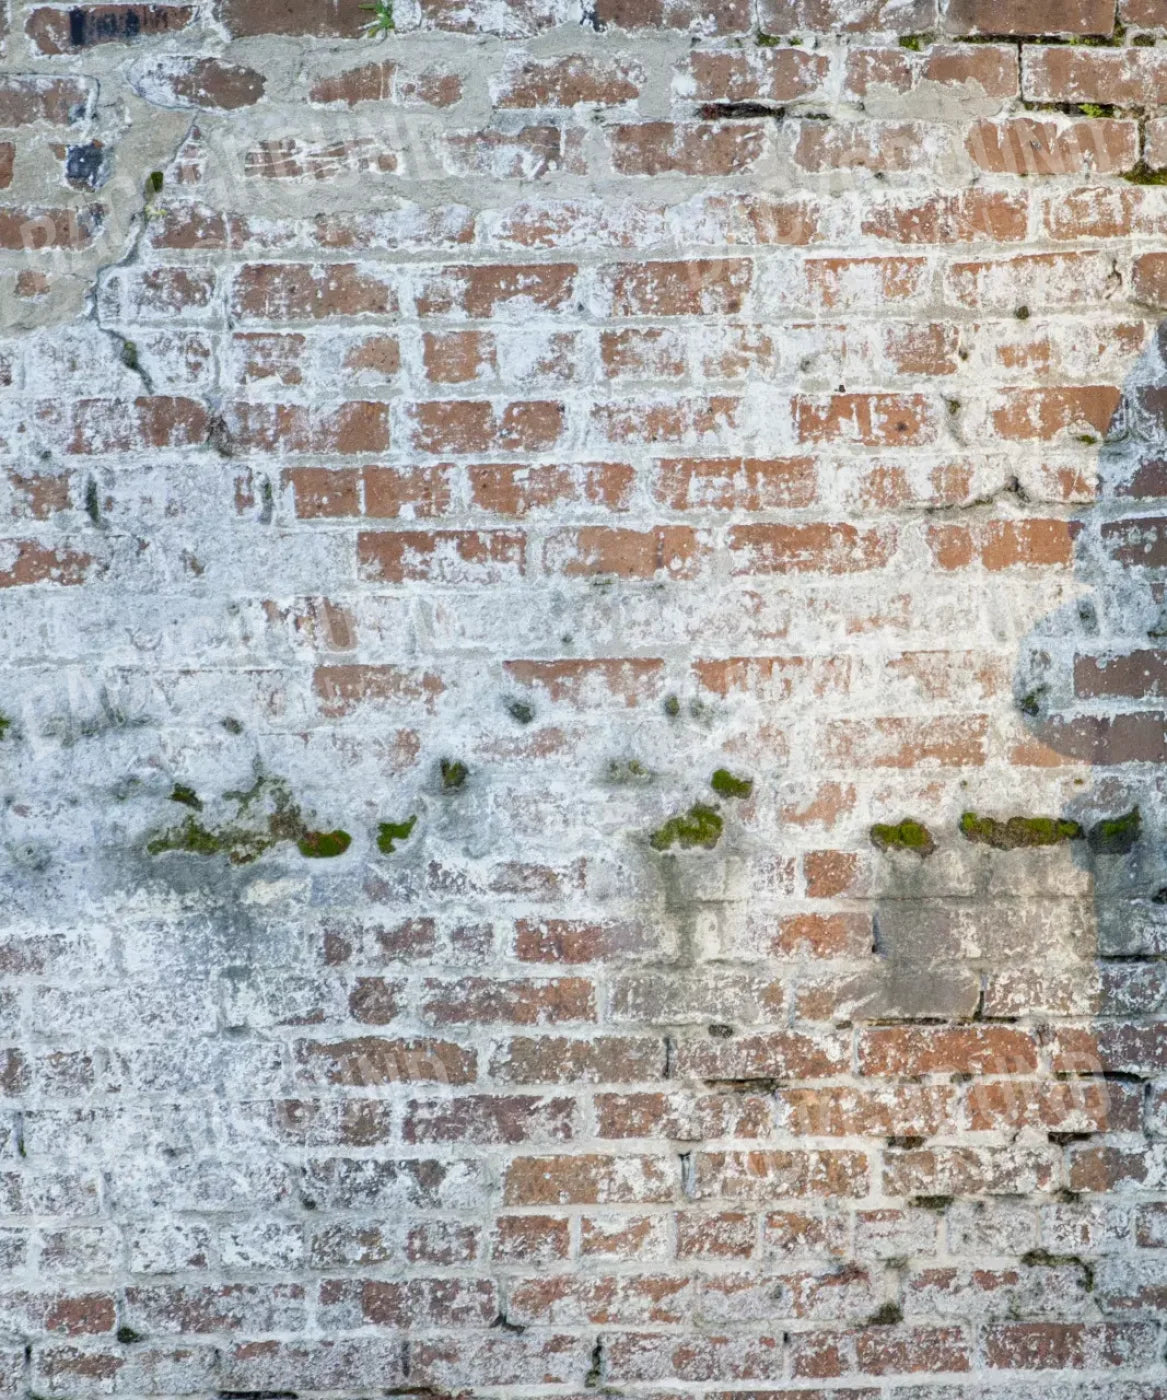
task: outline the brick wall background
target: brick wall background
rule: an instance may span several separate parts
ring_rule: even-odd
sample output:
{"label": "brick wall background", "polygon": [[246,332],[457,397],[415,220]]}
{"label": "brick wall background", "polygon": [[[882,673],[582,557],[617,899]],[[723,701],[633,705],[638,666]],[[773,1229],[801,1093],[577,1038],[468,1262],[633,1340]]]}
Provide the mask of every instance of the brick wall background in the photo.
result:
{"label": "brick wall background", "polygon": [[1167,375],[1158,323],[1167,302],[1167,5],[1159,1],[911,0],[398,0],[383,41],[353,0],[224,0],[61,7],[28,1],[6,13],[0,79],[0,825],[0,1394],[25,1397],[440,1396],[1162,1400],[1167,1292]]}

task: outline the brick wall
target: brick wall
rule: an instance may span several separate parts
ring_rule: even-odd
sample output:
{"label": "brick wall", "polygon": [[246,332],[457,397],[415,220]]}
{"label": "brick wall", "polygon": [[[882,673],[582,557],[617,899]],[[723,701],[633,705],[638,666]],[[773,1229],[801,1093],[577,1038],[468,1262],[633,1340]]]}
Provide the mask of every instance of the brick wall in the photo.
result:
{"label": "brick wall", "polygon": [[1167,4],[1151,1],[987,0],[398,0],[383,40],[354,0],[229,0],[65,6],[13,1],[0,31],[0,612],[0,1394],[24,1397],[542,1397],[1163,1400],[1167,1290],[1167,336]]}

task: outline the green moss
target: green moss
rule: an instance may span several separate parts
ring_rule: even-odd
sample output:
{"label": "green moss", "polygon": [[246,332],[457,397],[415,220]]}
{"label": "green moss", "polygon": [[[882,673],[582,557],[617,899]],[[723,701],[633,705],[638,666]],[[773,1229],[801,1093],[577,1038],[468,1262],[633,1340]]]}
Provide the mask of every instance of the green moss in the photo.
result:
{"label": "green moss", "polygon": [[378,849],[385,854],[392,853],[396,848],[396,842],[408,840],[416,824],[417,816],[413,814],[409,819],[403,822],[383,822],[379,824],[377,840]]}
{"label": "green moss", "polygon": [[655,850],[664,851],[677,844],[686,849],[698,846],[708,849],[714,848],[720,839],[724,825],[722,816],[713,808],[697,802],[685,814],[672,817],[650,837],[650,843]]}
{"label": "green moss", "polygon": [[1096,119],[1107,118],[1113,118],[1118,111],[1112,104],[1083,103],[1078,105],[1078,109],[1082,116]]}
{"label": "green moss", "polygon": [[93,524],[100,524],[101,516],[98,488],[95,480],[91,476],[87,481],[84,502],[86,512]]}
{"label": "green moss", "polygon": [[1141,160],[1129,171],[1121,173],[1121,178],[1131,184],[1150,186],[1167,185],[1167,168],[1153,168],[1148,166],[1145,161]]}
{"label": "green moss", "polygon": [[921,33],[904,35],[899,37],[899,46],[913,52],[920,52],[933,41],[933,35]]}
{"label": "green moss", "polygon": [[[324,833],[310,830],[286,782],[278,777],[260,774],[249,789],[224,793],[224,799],[236,803],[237,819],[212,827],[189,815],[181,825],[160,833],[148,841],[146,848],[150,855],[177,852],[203,856],[226,855],[230,863],[240,865],[252,863],[267,851],[284,842],[296,843],[303,855],[328,856],[341,854],[351,840],[345,832],[337,831]],[[203,804],[193,789],[184,785],[174,785],[170,799],[200,811]]]}
{"label": "green moss", "polygon": [[1019,710],[1024,714],[1031,717],[1037,717],[1040,713],[1040,704],[1042,699],[1047,692],[1047,687],[1043,685],[1034,688],[1022,695],[1017,702]]}
{"label": "green moss", "polygon": [[1155,36],[1148,34],[1138,34],[1133,37],[1131,41],[1133,46],[1142,47],[1152,47],[1156,44]]}
{"label": "green moss", "polygon": [[1081,444],[1089,446],[1097,445],[1099,441],[1097,437],[1091,434],[1080,434],[1075,436],[1074,440]]}
{"label": "green moss", "polygon": [[6,716],[0,713],[0,740],[3,740],[12,726],[12,721]]}
{"label": "green moss", "polygon": [[535,718],[535,709],[529,702],[519,699],[512,699],[507,702],[506,708],[511,717],[521,724],[526,725],[530,724]]}
{"label": "green moss", "polygon": [[867,1319],[867,1326],[895,1326],[903,1321],[903,1313],[902,1308],[898,1303],[890,1301],[885,1303]]}
{"label": "green moss", "polygon": [[162,171],[155,170],[147,177],[146,188],[148,194],[156,194],[162,191],[164,184],[164,176]]}
{"label": "green moss", "polygon": [[720,768],[714,772],[710,781],[711,788],[722,797],[746,799],[752,794],[754,784],[752,778],[738,778],[726,769]]}
{"label": "green moss", "polygon": [[911,1198],[910,1203],[918,1208],[941,1213],[945,1212],[952,1203],[954,1198],[950,1195],[919,1195]]}
{"label": "green moss", "polygon": [[923,858],[932,854],[936,847],[931,834],[925,825],[908,817],[897,824],[874,824],[869,833],[872,842],[880,851],[895,850],[911,851]]}
{"label": "green moss", "polygon": [[1021,305],[1016,308],[1014,312],[1015,319],[1023,322],[1028,320],[1031,314],[1029,309],[1026,305]]}
{"label": "green moss", "polygon": [[1141,832],[1141,814],[1138,805],[1119,817],[1101,820],[1090,828],[1088,839],[1091,850],[1098,854],[1126,854],[1132,849]]}
{"label": "green moss", "polygon": [[329,832],[308,831],[300,838],[297,844],[301,855],[307,858],[332,858],[344,854],[351,844],[351,835],[340,829]]}
{"label": "green moss", "polygon": [[1078,822],[1066,819],[1042,816],[1036,817],[1014,816],[1005,821],[965,811],[960,820],[960,829],[966,840],[1003,850],[1056,845],[1066,841],[1081,839],[1085,832]]}
{"label": "green moss", "polygon": [[144,1340],[143,1335],[131,1327],[124,1325],[117,1329],[116,1338],[119,1343],[125,1345],[129,1345]]}
{"label": "green moss", "polygon": [[469,770],[463,762],[441,759],[440,766],[443,788],[448,791],[454,791],[462,788],[468,776]]}
{"label": "green moss", "polygon": [[779,47],[782,41],[779,37],[765,33],[758,30],[755,34],[755,42],[758,47]]}
{"label": "green moss", "polygon": [[625,760],[614,759],[609,761],[607,768],[607,778],[609,782],[620,785],[638,784],[642,785],[652,781],[654,774],[639,760],[634,758]]}
{"label": "green moss", "polygon": [[122,342],[121,353],[121,361],[125,367],[135,372],[140,371],[139,353],[135,342],[128,340]]}
{"label": "green moss", "polygon": [[149,854],[154,855],[169,851],[178,851],[202,855],[214,855],[224,849],[221,837],[204,826],[193,817],[188,817],[180,827],[174,828],[150,840],[146,848]]}
{"label": "green moss", "polygon": [[664,712],[670,719],[675,718],[679,715],[681,706],[679,699],[675,694],[671,694],[664,699],[663,708]]}

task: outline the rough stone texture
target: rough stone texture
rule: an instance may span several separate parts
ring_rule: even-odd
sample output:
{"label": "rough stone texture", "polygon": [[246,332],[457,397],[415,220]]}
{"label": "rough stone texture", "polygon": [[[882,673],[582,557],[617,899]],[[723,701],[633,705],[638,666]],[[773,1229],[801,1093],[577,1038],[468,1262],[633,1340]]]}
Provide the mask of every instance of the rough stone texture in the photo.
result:
{"label": "rough stone texture", "polygon": [[935,0],[399,0],[382,41],[355,0],[207,0],[200,4],[14,5],[0,16],[0,612],[0,1395],[54,1397],[678,1396],[919,1400],[1164,1400],[1167,1385],[1167,431],[1167,185],[1167,40],[1161,0]]}

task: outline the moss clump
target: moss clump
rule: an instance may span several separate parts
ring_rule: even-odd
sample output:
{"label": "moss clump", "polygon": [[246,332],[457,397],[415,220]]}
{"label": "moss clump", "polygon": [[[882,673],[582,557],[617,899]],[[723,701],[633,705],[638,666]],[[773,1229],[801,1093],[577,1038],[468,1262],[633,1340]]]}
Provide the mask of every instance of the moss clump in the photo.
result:
{"label": "moss clump", "polygon": [[913,52],[919,52],[932,42],[933,38],[931,34],[920,33],[899,36],[899,46]]}
{"label": "moss clump", "polygon": [[1101,820],[1090,828],[1088,839],[1091,850],[1098,854],[1127,854],[1133,847],[1141,832],[1141,815],[1139,807],[1135,807],[1119,817]]}
{"label": "moss clump", "polygon": [[634,758],[625,760],[611,759],[607,767],[607,778],[609,782],[619,785],[638,784],[642,785],[652,781],[653,773],[639,760]]}
{"label": "moss clump", "polygon": [[1005,821],[965,811],[960,820],[960,829],[966,840],[1003,850],[1056,845],[1066,841],[1081,839],[1085,833],[1080,824],[1072,820],[1042,816],[1038,817],[1014,816]]}
{"label": "moss clump", "polygon": [[1167,168],[1153,168],[1147,165],[1145,161],[1140,160],[1130,171],[1121,173],[1121,178],[1132,184],[1150,186],[1167,184]]}
{"label": "moss clump", "polygon": [[663,708],[665,715],[671,719],[679,716],[680,710],[680,700],[675,694],[671,694],[664,699]]}
{"label": "moss clump", "polygon": [[117,1329],[116,1336],[117,1341],[123,1345],[129,1345],[144,1340],[143,1334],[138,1332],[130,1326],[124,1325]]}
{"label": "moss clump", "polygon": [[923,858],[929,856],[936,848],[931,833],[923,823],[907,818],[896,824],[875,824],[870,829],[870,840],[880,851],[899,850],[911,851]]}
{"label": "moss clump", "polygon": [[867,1326],[895,1326],[903,1321],[903,1312],[901,1307],[898,1303],[889,1301],[885,1303],[867,1319]]}
{"label": "moss clump", "polygon": [[[226,855],[230,863],[240,865],[252,863],[267,851],[284,842],[296,843],[303,855],[336,855],[346,848],[351,838],[342,832],[321,833],[310,830],[284,779],[260,774],[250,789],[225,793],[224,797],[237,805],[236,819],[214,828],[189,815],[181,825],[158,834],[147,843],[146,850],[151,855],[173,852],[201,855]],[[192,788],[175,784],[170,799],[200,811],[203,805]],[[343,836],[345,845],[334,848]]]}
{"label": "moss clump", "polygon": [[212,855],[228,849],[229,843],[225,843],[226,833],[214,833],[192,817],[187,817],[180,827],[172,829],[150,840],[146,848],[149,854],[154,855],[169,851],[176,851],[202,855]]}
{"label": "moss clump", "polygon": [[755,44],[759,47],[776,47],[780,46],[782,41],[778,36],[771,35],[758,30],[755,34]]}
{"label": "moss clump", "polygon": [[1079,105],[1079,110],[1082,116],[1095,119],[1112,118],[1116,115],[1116,108],[1109,104],[1085,103]]}
{"label": "moss clump", "polygon": [[162,191],[164,184],[164,176],[162,171],[155,170],[147,177],[146,188],[148,194],[157,194]]}
{"label": "moss clump", "polygon": [[87,480],[84,502],[86,513],[93,524],[97,525],[101,523],[101,513],[98,489],[96,481],[92,477]]}
{"label": "moss clump", "polygon": [[12,721],[6,716],[0,713],[0,740],[3,740],[12,726]]}
{"label": "moss clump", "polygon": [[392,853],[396,848],[396,842],[407,840],[414,829],[417,819],[417,815],[412,815],[409,819],[403,822],[383,822],[379,824],[377,840],[377,847],[384,854]]}
{"label": "moss clump", "polygon": [[506,705],[507,710],[511,717],[516,720],[519,724],[526,725],[530,724],[535,718],[535,709],[529,702],[516,698],[508,701]]}
{"label": "moss clump", "polygon": [[342,855],[351,845],[351,835],[340,829],[329,832],[321,832],[311,831],[304,834],[297,843],[300,854],[308,858],[332,858]]}
{"label": "moss clump", "polygon": [[714,772],[710,781],[711,788],[722,797],[744,799],[751,796],[753,788],[753,780],[749,778],[738,778],[723,767]]}
{"label": "moss clump", "polygon": [[950,1195],[919,1195],[911,1198],[910,1203],[916,1207],[935,1212],[945,1212],[952,1203],[954,1198]]}
{"label": "moss clump", "polygon": [[444,790],[451,791],[461,789],[465,783],[469,770],[463,762],[442,759],[440,763],[440,770]]}
{"label": "moss clump", "polygon": [[701,847],[713,850],[721,836],[724,824],[721,815],[713,808],[697,802],[685,814],[672,817],[650,837],[650,843],[655,850],[666,851],[676,844],[684,848]]}

